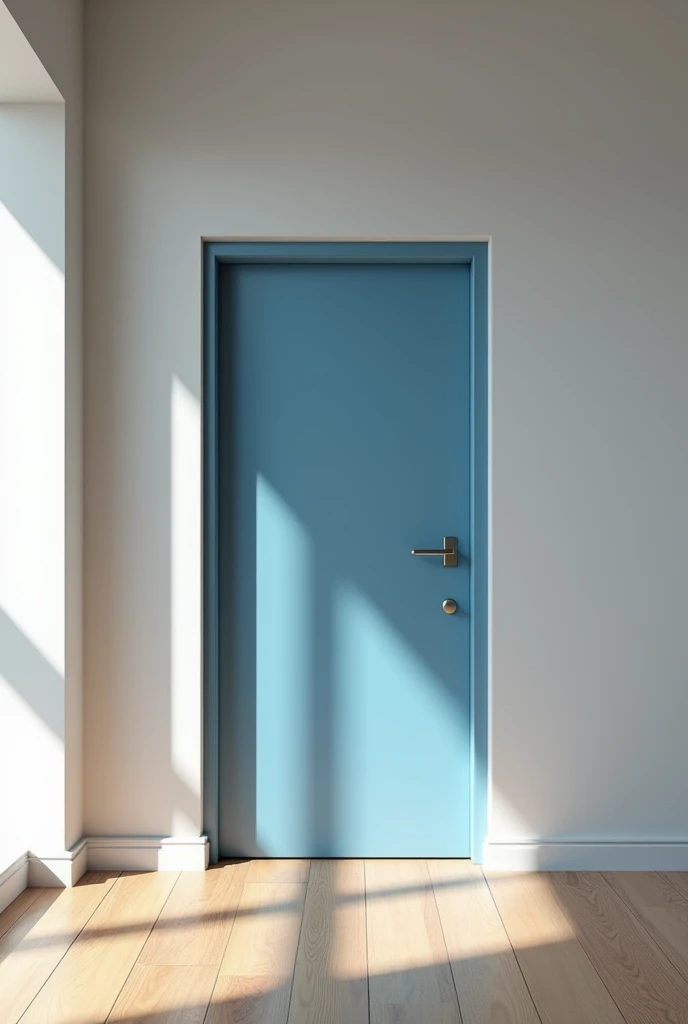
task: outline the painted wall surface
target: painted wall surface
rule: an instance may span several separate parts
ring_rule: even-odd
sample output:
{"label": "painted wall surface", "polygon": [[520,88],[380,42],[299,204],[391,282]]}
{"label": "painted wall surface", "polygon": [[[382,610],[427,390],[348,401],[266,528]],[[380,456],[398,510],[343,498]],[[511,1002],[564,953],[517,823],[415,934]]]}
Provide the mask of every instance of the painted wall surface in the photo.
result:
{"label": "painted wall surface", "polygon": [[65,802],[65,330],[65,108],[61,102],[48,105],[0,105],[0,776],[4,779],[0,828],[0,860],[6,860],[30,849],[40,855],[61,849],[64,842]]}
{"label": "painted wall surface", "polygon": [[460,2],[273,0],[86,0],[86,602],[86,828],[91,833],[195,833],[201,828],[200,505],[201,235],[329,236],[492,235],[492,405],[491,838],[688,838],[685,621],[688,561],[684,556],[688,501],[686,380],[688,376],[688,121],[687,6],[680,0],[545,0]]}
{"label": "painted wall surface", "polygon": [[43,103],[60,102],[62,98],[60,92],[39,60],[4,2],[0,2],[0,102]]}
{"label": "painted wall surface", "polygon": [[64,563],[64,573],[61,592],[64,611],[64,723],[66,756],[64,773],[65,817],[59,840],[56,836],[50,850],[71,846],[81,835],[83,827],[82,771],[83,765],[82,606],[82,397],[82,168],[83,9],[81,0],[7,0],[5,4],[64,99],[65,126],[63,199],[65,230],[63,267],[64,277],[64,334],[63,345],[64,415],[57,429],[61,432],[64,464],[63,513],[64,527],[61,544]]}

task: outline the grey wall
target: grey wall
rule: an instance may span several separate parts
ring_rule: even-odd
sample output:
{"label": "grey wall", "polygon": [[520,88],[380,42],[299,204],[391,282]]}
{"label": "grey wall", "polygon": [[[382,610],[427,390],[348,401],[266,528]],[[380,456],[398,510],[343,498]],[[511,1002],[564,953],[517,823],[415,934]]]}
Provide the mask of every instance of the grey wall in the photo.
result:
{"label": "grey wall", "polygon": [[[685,642],[688,402],[688,202],[688,63],[685,59],[688,7],[680,0],[544,0],[460,2],[276,0],[86,0],[86,545],[85,658],[87,686],[86,827],[91,833],[190,833],[200,828],[200,477],[197,453],[200,382],[200,240],[202,235],[492,235],[492,428],[491,838],[688,838]],[[172,504],[173,470],[182,457],[185,485]]]}

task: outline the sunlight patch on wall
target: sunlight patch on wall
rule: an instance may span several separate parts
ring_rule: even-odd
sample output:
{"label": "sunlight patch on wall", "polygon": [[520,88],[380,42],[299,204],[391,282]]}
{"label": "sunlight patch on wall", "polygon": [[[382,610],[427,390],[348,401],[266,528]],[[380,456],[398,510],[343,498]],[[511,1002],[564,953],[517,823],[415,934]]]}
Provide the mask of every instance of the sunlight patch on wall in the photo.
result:
{"label": "sunlight patch on wall", "polygon": [[65,841],[65,513],[65,288],[64,271],[65,170],[64,107],[23,104],[11,108],[0,104],[0,775],[7,780],[0,819],[0,846],[39,853],[61,849]]}
{"label": "sunlight patch on wall", "polygon": [[64,276],[20,224],[0,200],[0,567],[0,606],[57,673],[64,674],[64,543],[65,521],[64,496],[64,432],[57,427],[64,424]]}
{"label": "sunlight patch on wall", "polygon": [[[14,681],[6,678],[4,671],[0,671],[0,743],[4,773],[2,788],[2,812],[0,816],[0,867],[8,856],[24,852],[30,840],[32,826],[31,816],[39,815],[41,829],[49,834],[59,834],[62,826],[62,804],[48,799],[40,806],[27,807],[26,793],[46,792],[46,779],[52,779],[63,771],[63,741],[21,696]],[[11,781],[13,773],[21,773],[22,786],[13,785]]]}
{"label": "sunlight patch on wall", "polygon": [[[201,488],[201,420],[199,399],[176,376],[172,379],[171,400],[171,742],[172,769],[193,794],[201,796],[201,755],[198,739],[201,727],[201,566],[200,561],[201,539],[201,507],[198,498]],[[198,834],[201,822],[193,822],[179,810],[172,824],[175,834]]]}
{"label": "sunlight patch on wall", "polygon": [[170,831],[172,836],[176,837],[185,836],[196,836],[199,832],[199,826],[198,822],[194,820],[180,808],[173,808],[171,826]]}
{"label": "sunlight patch on wall", "polygon": [[[532,827],[510,799],[506,799],[498,788],[492,787],[490,796],[489,815],[489,822],[499,822],[499,829],[491,828],[488,838],[491,843],[497,844],[501,842],[516,843],[528,843],[534,840]],[[534,850],[533,869],[537,869],[537,855]]]}

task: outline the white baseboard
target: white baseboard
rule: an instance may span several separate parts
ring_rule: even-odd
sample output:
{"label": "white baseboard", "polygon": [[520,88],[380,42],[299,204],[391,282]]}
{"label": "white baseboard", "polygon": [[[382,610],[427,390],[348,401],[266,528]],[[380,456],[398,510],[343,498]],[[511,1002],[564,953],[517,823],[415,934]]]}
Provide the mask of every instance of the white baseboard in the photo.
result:
{"label": "white baseboard", "polygon": [[207,836],[197,837],[142,838],[138,837],[97,837],[81,839],[72,849],[42,856],[30,851],[25,853],[0,873],[0,913],[27,887],[71,887],[77,883],[86,870],[179,871],[205,871],[209,862],[209,847]]}
{"label": "white baseboard", "polygon": [[205,871],[209,862],[209,847],[207,836],[199,837],[170,837],[166,838],[130,837],[91,837],[86,840],[88,847],[88,870],[118,870],[151,871],[165,870],[178,871]]}
{"label": "white baseboard", "polygon": [[30,851],[28,855],[28,885],[32,887],[70,887],[76,884],[87,868],[87,861],[88,853],[86,840],[82,839],[69,850],[50,855],[40,855]]}
{"label": "white baseboard", "polygon": [[688,871],[688,842],[664,842],[622,841],[600,842],[577,841],[502,843],[486,841],[483,850],[483,866],[493,870],[516,871],[554,871],[558,870],[603,871]]}
{"label": "white baseboard", "polygon": [[[207,836],[159,838],[133,837],[96,837],[83,839],[70,850],[47,858],[26,852],[0,873],[0,913],[28,886],[74,886],[85,870],[182,871],[205,871],[209,862],[209,848]],[[483,866],[488,869],[520,872],[565,870],[688,871],[688,842],[661,841],[657,842],[599,842],[577,841],[503,843],[486,841],[483,850]]]}
{"label": "white baseboard", "polygon": [[0,873],[0,913],[12,903],[29,884],[29,870],[28,853],[24,853]]}

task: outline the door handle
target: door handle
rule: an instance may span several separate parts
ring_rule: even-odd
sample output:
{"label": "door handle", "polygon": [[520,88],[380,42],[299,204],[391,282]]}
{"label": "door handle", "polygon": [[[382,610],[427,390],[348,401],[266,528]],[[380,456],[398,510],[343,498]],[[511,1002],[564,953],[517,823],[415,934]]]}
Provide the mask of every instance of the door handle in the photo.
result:
{"label": "door handle", "polygon": [[440,549],[411,549],[411,555],[422,556],[439,556],[443,557],[443,563],[444,567],[458,567],[458,537],[444,537],[443,540],[444,547]]}

